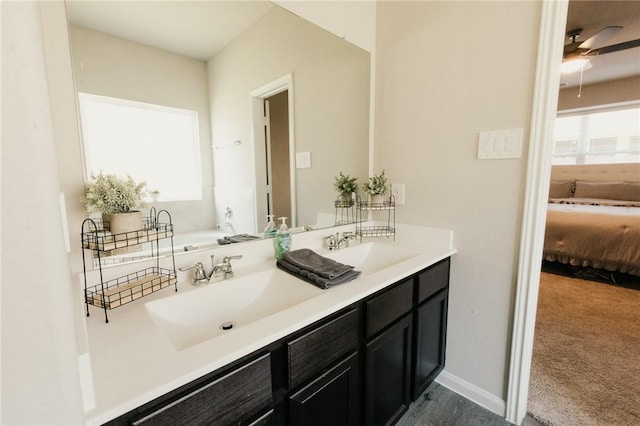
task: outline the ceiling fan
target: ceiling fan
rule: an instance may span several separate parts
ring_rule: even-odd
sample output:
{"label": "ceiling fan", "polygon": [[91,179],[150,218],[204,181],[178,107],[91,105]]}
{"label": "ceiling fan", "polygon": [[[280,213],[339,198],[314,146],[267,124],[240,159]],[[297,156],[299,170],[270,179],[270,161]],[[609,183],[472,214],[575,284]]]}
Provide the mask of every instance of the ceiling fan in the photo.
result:
{"label": "ceiling fan", "polygon": [[568,72],[583,71],[591,67],[591,65],[588,59],[595,56],[633,48],[640,46],[640,39],[637,39],[611,45],[603,46],[606,42],[623,28],[622,26],[607,26],[588,39],[582,42],[577,40],[582,33],[583,29],[579,28],[573,29],[567,32],[567,36],[571,42],[564,47],[563,62],[563,72]]}

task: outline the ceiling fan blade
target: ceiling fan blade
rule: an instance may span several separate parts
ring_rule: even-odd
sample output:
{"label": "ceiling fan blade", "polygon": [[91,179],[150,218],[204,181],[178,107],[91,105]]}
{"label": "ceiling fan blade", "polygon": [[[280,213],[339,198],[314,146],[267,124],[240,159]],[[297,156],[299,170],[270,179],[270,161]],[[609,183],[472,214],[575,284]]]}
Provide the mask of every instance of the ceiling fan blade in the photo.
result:
{"label": "ceiling fan blade", "polygon": [[574,42],[564,46],[564,50],[563,55],[566,56],[578,52],[580,42]]}
{"label": "ceiling fan blade", "polygon": [[589,56],[599,55],[629,49],[637,47],[640,47],[640,39],[635,39],[637,40],[632,40],[625,42],[603,47],[596,49],[591,50],[586,54]]}
{"label": "ceiling fan blade", "polygon": [[591,37],[579,45],[579,48],[588,50],[595,49],[601,46],[608,40],[623,28],[622,26],[607,26]]}

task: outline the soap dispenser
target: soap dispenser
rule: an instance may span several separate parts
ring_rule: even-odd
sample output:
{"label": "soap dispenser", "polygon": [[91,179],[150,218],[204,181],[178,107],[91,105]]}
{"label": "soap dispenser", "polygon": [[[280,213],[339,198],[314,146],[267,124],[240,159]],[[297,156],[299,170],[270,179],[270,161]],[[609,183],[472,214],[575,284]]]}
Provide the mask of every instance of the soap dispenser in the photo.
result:
{"label": "soap dispenser", "polygon": [[272,238],[276,236],[278,230],[275,223],[273,219],[276,215],[267,215],[268,221],[267,227],[265,228],[264,233],[264,238]]}
{"label": "soap dispenser", "polygon": [[287,217],[280,217],[281,222],[280,227],[277,232],[275,238],[274,242],[275,246],[275,256],[278,260],[282,258],[283,254],[290,251],[292,242],[291,232],[288,229],[286,222]]}

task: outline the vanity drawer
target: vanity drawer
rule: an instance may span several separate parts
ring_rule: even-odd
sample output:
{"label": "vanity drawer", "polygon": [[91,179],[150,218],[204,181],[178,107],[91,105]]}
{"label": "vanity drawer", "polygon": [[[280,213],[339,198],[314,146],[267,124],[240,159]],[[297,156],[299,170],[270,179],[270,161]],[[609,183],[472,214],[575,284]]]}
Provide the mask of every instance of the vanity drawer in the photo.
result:
{"label": "vanity drawer", "polygon": [[346,355],[356,350],[358,341],[358,317],[356,308],[352,308],[339,316],[313,329],[300,337],[287,343],[287,349],[289,361],[289,389],[293,389],[302,384],[307,380],[321,372]]}
{"label": "vanity drawer", "polygon": [[189,425],[212,424],[230,424],[257,414],[272,404],[271,365],[270,354],[265,354],[259,358],[235,369],[223,376],[203,386],[197,387],[181,397],[169,403],[156,408],[149,413],[131,422],[132,425],[161,425],[172,424]]}
{"label": "vanity drawer", "polygon": [[380,294],[365,302],[366,322],[366,338],[369,338],[411,310],[412,306],[413,288],[413,279],[407,279],[394,287]]}
{"label": "vanity drawer", "polygon": [[418,285],[418,304],[419,304],[442,289],[446,288],[448,286],[449,282],[450,258],[446,258],[418,275],[419,284]]}

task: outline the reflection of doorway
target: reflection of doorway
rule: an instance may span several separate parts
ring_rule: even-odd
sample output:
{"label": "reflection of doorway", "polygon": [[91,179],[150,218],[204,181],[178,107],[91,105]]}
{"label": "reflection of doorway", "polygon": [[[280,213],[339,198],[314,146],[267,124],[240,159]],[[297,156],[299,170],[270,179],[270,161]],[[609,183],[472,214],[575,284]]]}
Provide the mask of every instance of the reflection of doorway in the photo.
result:
{"label": "reflection of doorway", "polygon": [[265,132],[267,159],[266,170],[267,190],[267,214],[273,214],[276,218],[284,216],[291,219],[290,157],[289,152],[288,91],[286,90],[264,100],[265,118]]}
{"label": "reflection of doorway", "polygon": [[293,92],[292,75],[288,74],[251,92],[253,109],[253,143],[255,167],[255,194],[256,228],[259,233],[266,227],[268,214],[272,214],[278,217],[284,216],[288,218],[287,222],[290,227],[296,227],[295,164],[293,160],[295,151],[293,124]]}

